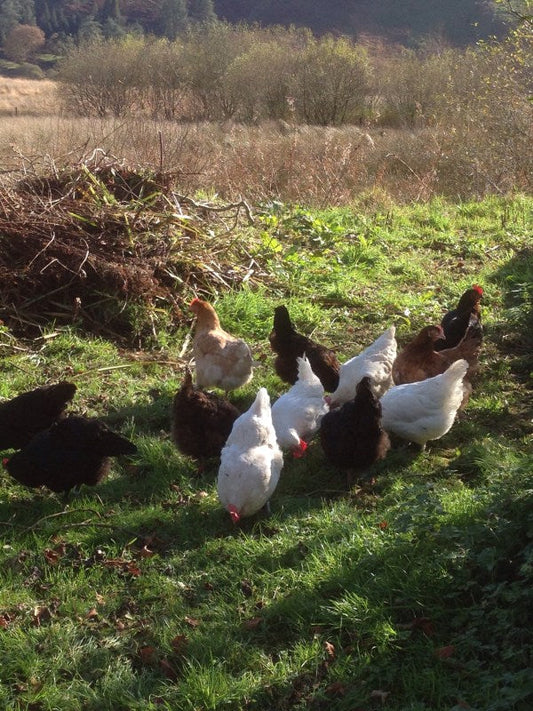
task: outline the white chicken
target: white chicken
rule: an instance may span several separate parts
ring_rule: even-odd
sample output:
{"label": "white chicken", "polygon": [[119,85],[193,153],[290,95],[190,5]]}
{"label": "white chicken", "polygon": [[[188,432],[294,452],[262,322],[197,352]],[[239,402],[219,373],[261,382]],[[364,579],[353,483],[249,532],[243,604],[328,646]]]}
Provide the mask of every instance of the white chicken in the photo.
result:
{"label": "white chicken", "polygon": [[252,406],[234,422],[232,430],[221,453],[221,464],[218,472],[217,487],[219,500],[228,511],[235,524],[243,517],[251,516],[267,504],[277,485],[283,463],[283,456],[277,440],[273,424],[269,397],[266,388],[260,388]]}
{"label": "white chicken", "polygon": [[421,381],[394,386],[389,389],[381,399],[382,413],[382,425],[384,429],[410,441],[418,443],[423,449],[427,441],[440,438],[450,430],[463,399],[464,389],[463,379],[468,369],[468,361],[461,359],[455,362],[443,373]]}
{"label": "white chicken", "polygon": [[372,383],[372,390],[378,399],[393,385],[392,374],[392,366],[397,354],[397,344],[395,336],[395,326],[393,325],[382,334],[368,347],[359,354],[341,365],[339,373],[339,384],[336,390],[327,398],[330,408],[334,408],[354,399],[357,385],[364,376],[370,376]]}
{"label": "white chicken", "polygon": [[307,447],[307,439],[318,431],[322,417],[330,410],[324,399],[324,388],[318,376],[313,372],[309,361],[305,355],[297,358],[298,376],[296,383],[285,393],[279,397],[272,407],[272,419],[280,447],[290,449],[295,457],[302,457]]}
{"label": "white chicken", "polygon": [[218,316],[212,305],[205,301],[195,298],[190,305],[191,310],[198,316],[192,345],[195,363],[197,384],[202,387],[218,387],[227,392],[242,386],[251,380],[253,373],[252,369],[253,361],[250,348],[244,340],[235,337],[221,328]]}

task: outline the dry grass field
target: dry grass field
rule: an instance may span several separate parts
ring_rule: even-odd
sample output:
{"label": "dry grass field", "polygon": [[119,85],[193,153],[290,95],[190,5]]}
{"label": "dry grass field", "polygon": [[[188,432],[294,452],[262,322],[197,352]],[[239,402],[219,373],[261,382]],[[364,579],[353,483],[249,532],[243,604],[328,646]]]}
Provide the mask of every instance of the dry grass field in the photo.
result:
{"label": "dry grass field", "polygon": [[0,76],[0,117],[29,116],[45,116],[57,113],[58,105],[55,81],[47,80],[36,80],[4,77]]}
{"label": "dry grass field", "polygon": [[244,124],[231,121],[191,122],[165,121],[136,116],[96,118],[67,115],[61,108],[56,86],[52,81],[0,79],[0,154],[4,185],[30,173],[47,175],[80,163],[118,162],[135,169],[143,168],[175,174],[177,190],[190,195],[198,192],[232,201],[244,197],[254,203],[272,199],[320,207],[375,202],[386,209],[390,202],[424,201],[440,195],[453,200],[479,198],[489,194],[505,194],[511,191],[530,191],[531,157],[527,131],[515,131],[513,142],[498,135],[508,125],[493,116],[493,126],[468,120],[451,126],[445,121],[433,125],[407,128],[385,128],[352,126],[326,127],[291,124],[283,121],[266,121],[259,124]]}

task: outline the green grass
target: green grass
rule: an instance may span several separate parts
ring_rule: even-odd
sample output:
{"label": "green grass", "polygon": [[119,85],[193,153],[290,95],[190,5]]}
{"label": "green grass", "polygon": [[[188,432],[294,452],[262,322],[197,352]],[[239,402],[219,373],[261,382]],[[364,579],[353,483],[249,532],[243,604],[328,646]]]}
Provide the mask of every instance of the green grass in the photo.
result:
{"label": "green grass", "polygon": [[22,488],[2,472],[0,495],[0,708],[34,711],[149,711],[159,709],[203,709],[449,711],[462,708],[490,711],[527,711],[533,702],[531,666],[532,488],[531,414],[533,257],[529,247],[532,200],[519,196],[458,205],[438,202],[369,213],[361,209],[316,211],[280,205],[265,206],[249,245],[250,254],[272,277],[269,288],[211,294],[224,326],[250,340],[258,366],[251,384],[231,396],[238,406],[246,409],[261,384],[275,397],[286,389],[274,373],[268,339],[274,306],[285,301],[299,330],[335,347],[342,359],[352,356],[394,322],[401,342],[428,322],[436,321],[466,287],[479,282],[485,289],[483,312],[486,334],[481,367],[469,405],[447,435],[420,453],[399,443],[368,475],[375,477],[347,491],[344,475],[328,465],[315,441],[302,461],[287,458],[269,518],[258,516],[235,529],[216,499],[216,461],[200,476],[196,463],[179,454],[169,438],[169,407],[183,374],[177,358],[187,332],[160,335],[159,350],[133,354],[74,330],[52,328],[34,341],[22,343],[0,329],[1,397],[6,398],[45,382],[72,378],[79,387],[72,410],[103,419],[135,440],[140,451],[133,460],[117,461],[108,480],[64,504],[55,494]]}

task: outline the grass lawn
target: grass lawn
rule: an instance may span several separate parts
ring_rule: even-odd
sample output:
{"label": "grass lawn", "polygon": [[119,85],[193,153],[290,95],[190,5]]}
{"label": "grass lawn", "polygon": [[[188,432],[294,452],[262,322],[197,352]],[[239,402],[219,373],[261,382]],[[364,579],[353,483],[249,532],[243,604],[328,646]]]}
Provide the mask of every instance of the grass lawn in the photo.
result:
{"label": "grass lawn", "polygon": [[473,282],[483,285],[484,346],[471,400],[448,434],[422,451],[400,442],[358,484],[347,490],[345,476],[327,463],[316,440],[301,461],[287,456],[269,518],[258,515],[235,528],[216,497],[216,460],[200,474],[196,462],[181,455],[170,441],[169,405],[184,373],[178,355],[187,346],[188,326],[160,336],[151,351],[125,351],[109,341],[55,325],[34,340],[18,339],[0,326],[1,398],[8,398],[38,385],[67,378],[79,386],[71,411],[101,418],[138,444],[137,456],[115,462],[109,479],[65,502],[51,492],[24,489],[3,472],[0,493],[0,708],[33,711],[124,711],[244,709],[271,710],[408,711],[528,711],[533,707],[532,637],[533,498],[532,494],[533,252],[531,248],[531,198],[517,196],[456,204],[436,200],[428,204],[319,211],[273,203],[256,210],[256,222],[239,236],[269,283],[209,293],[225,328],[248,339],[258,363],[252,383],[230,397],[244,411],[264,384],[273,399],[287,389],[274,373],[268,340],[274,306],[285,302],[298,330],[335,348],[342,361],[358,353],[394,322],[400,345],[425,324],[437,322]]}

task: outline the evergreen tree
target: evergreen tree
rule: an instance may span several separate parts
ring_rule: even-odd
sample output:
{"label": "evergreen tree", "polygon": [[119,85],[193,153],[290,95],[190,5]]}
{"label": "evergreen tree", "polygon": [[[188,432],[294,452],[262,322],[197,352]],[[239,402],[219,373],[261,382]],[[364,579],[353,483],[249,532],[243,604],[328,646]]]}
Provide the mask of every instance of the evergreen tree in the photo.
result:
{"label": "evergreen tree", "polygon": [[31,25],[35,25],[35,8],[33,0],[0,0],[0,41],[3,43],[8,33],[18,24]]}
{"label": "evergreen tree", "polygon": [[195,22],[204,23],[210,23],[215,22],[217,18],[212,0],[189,0],[188,9],[189,18]]}
{"label": "evergreen tree", "polygon": [[103,24],[106,20],[110,19],[118,23],[122,20],[121,16],[119,0],[105,0],[105,1],[99,14]]}
{"label": "evergreen tree", "polygon": [[159,21],[160,33],[164,36],[171,40],[175,40],[180,33],[187,29],[188,23],[188,15],[187,11],[186,0],[164,0],[161,7]]}
{"label": "evergreen tree", "polygon": [[103,35],[102,27],[100,23],[92,17],[89,16],[80,23],[79,29],[77,34],[80,41],[89,41],[102,39]]}

